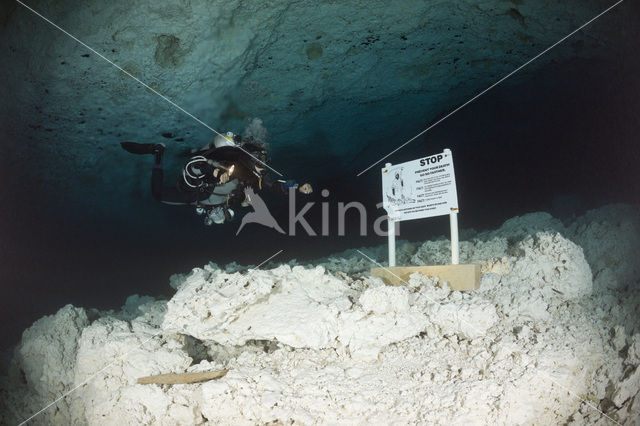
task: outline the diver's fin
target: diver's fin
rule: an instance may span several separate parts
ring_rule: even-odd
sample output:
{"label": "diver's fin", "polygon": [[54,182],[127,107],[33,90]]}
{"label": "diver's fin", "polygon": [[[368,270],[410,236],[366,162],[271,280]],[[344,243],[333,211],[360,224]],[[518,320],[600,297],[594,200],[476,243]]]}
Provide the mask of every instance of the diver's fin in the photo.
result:
{"label": "diver's fin", "polygon": [[160,151],[164,151],[164,144],[142,143],[130,142],[121,142],[122,148],[128,152],[135,154],[155,154]]}

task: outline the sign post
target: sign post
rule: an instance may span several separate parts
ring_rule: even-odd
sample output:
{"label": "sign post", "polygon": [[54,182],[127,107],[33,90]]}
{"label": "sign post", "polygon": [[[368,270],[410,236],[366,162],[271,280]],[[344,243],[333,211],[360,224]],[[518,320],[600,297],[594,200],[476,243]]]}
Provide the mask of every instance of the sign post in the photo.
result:
{"label": "sign post", "polygon": [[396,255],[395,257],[396,252],[395,241],[395,223],[392,219],[388,219],[388,240],[389,262],[389,266],[396,266]]}
{"label": "sign post", "polygon": [[459,243],[458,226],[458,222],[457,218],[458,210],[451,210],[449,217],[450,216],[451,243],[452,262],[450,262],[454,265],[459,264]]}
{"label": "sign post", "polygon": [[[419,159],[395,165],[388,162],[382,170],[383,204],[388,216],[389,268],[373,268],[372,275],[382,277],[394,284],[401,284],[403,274],[407,278],[412,272],[419,272],[427,275],[438,276],[442,279],[448,281],[452,289],[466,290],[478,288],[480,273],[480,265],[459,265],[458,201],[452,153],[447,148],[443,152]],[[432,217],[449,215],[451,236],[451,265],[408,267],[396,267],[395,244],[395,222]]]}
{"label": "sign post", "polygon": [[[396,266],[396,258],[395,253],[396,255],[395,238],[395,221],[393,217],[388,214],[387,224],[388,232],[387,230],[388,242],[388,252],[389,266],[392,267]],[[390,163],[386,163],[385,167],[389,168],[393,165]]]}

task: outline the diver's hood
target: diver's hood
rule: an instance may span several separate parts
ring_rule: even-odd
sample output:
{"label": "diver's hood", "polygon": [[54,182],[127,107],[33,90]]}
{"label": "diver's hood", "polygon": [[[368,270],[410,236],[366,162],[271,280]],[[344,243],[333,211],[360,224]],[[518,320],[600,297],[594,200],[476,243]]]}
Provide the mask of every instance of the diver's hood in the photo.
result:
{"label": "diver's hood", "polygon": [[215,137],[213,142],[216,148],[220,148],[226,146],[235,146],[234,137],[235,135],[231,132],[227,132],[224,136],[220,135],[219,134]]}

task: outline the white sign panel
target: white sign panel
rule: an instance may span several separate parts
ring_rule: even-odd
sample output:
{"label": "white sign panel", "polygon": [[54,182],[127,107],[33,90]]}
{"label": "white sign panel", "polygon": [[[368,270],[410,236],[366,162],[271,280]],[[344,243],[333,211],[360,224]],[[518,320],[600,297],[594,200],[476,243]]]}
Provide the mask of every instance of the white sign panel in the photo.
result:
{"label": "white sign panel", "polygon": [[382,168],[383,206],[391,220],[400,221],[446,215],[458,210],[458,203],[452,155],[450,150],[445,150],[444,152],[419,159]]}

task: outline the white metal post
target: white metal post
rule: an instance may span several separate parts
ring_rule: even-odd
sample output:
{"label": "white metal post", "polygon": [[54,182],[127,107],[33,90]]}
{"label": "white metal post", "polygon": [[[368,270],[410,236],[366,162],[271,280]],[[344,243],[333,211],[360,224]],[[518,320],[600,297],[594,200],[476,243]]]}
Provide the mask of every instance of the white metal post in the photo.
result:
{"label": "white metal post", "polygon": [[455,265],[459,264],[459,246],[458,223],[458,211],[453,209],[450,213],[451,242],[451,246],[452,264]]}
{"label": "white metal post", "polygon": [[389,267],[396,267],[396,258],[395,235],[395,223],[390,217],[388,220],[388,238],[389,260]]}
{"label": "white metal post", "polygon": [[[396,260],[395,237],[395,221],[389,217],[387,222],[388,226],[388,239],[389,267],[396,267]],[[386,163],[385,166],[387,169],[391,167],[393,163]],[[389,214],[389,212],[386,213]]]}

